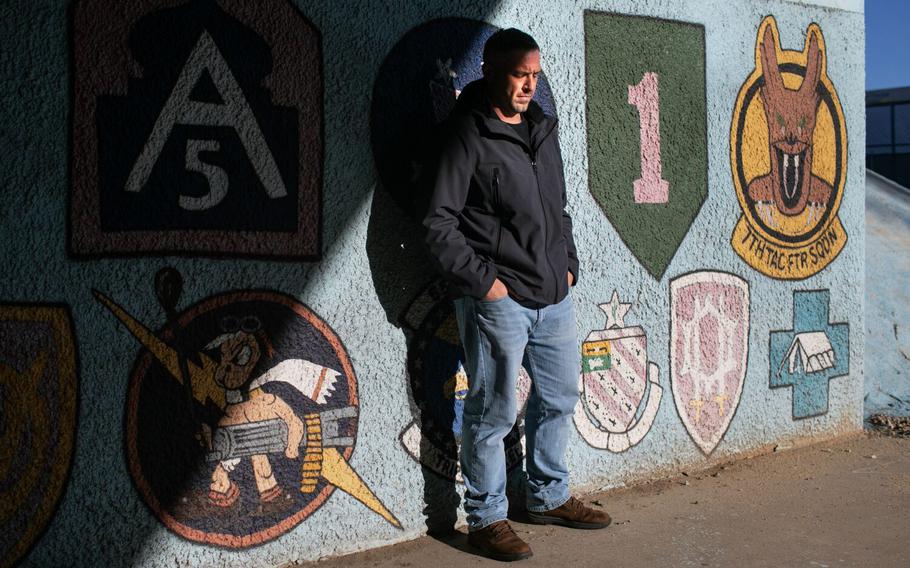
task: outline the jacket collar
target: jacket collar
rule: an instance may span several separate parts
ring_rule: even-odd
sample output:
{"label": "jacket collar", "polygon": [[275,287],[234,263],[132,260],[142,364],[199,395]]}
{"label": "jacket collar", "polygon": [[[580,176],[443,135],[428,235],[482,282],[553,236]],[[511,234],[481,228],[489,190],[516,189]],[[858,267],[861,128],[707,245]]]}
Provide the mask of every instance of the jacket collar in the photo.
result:
{"label": "jacket collar", "polygon": [[[502,137],[508,138],[526,147],[525,141],[515,133],[514,129],[500,119],[493,111],[486,88],[485,80],[481,78],[470,83],[462,90],[453,113],[469,113],[473,114],[482,133],[487,136]],[[536,150],[547,136],[552,132],[556,125],[558,119],[545,114],[543,110],[538,103],[532,100],[526,112],[522,113],[523,118],[529,122],[531,142],[532,150]]]}

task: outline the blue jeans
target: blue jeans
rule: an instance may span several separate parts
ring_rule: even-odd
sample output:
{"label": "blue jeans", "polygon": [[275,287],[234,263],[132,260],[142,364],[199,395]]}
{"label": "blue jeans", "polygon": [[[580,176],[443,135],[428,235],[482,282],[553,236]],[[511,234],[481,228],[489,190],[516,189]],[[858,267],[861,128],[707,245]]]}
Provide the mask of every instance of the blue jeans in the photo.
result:
{"label": "blue jeans", "polygon": [[464,504],[469,530],[475,531],[507,517],[506,470],[503,440],[513,427],[518,413],[516,387],[520,366],[524,366],[532,381],[525,417],[527,488],[527,508],[538,513],[559,507],[569,499],[568,472],[565,454],[572,416],[579,394],[580,356],[573,305],[570,295],[557,304],[538,309],[526,308],[507,296],[501,300],[487,301],[466,297],[455,300],[455,310],[465,357],[464,367],[468,377],[469,388],[464,403],[460,462],[465,485]]}

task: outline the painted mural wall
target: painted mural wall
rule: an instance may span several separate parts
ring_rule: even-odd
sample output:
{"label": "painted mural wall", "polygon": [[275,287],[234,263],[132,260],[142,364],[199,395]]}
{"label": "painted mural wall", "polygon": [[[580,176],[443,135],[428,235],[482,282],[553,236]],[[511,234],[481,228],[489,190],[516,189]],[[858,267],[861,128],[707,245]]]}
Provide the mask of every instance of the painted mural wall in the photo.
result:
{"label": "painted mural wall", "polygon": [[[582,269],[573,295],[580,334],[579,398],[569,450],[573,486],[580,491],[621,485],[799,441],[831,437],[861,428],[863,391],[864,157],[863,19],[861,2],[641,2],[481,0],[461,9],[441,0],[404,3],[206,0],[78,0],[71,2],[8,2],[0,7],[4,80],[0,86],[4,119],[0,248],[5,265],[0,291],[0,566],[280,565],[389,544],[459,523],[461,482],[458,460],[463,400],[468,387],[453,310],[423,251],[415,213],[430,140],[466,84],[478,78],[483,41],[502,26],[527,29],[541,45],[544,73],[536,98],[559,121],[568,197]],[[524,447],[523,408],[504,449],[512,480],[520,488]],[[522,369],[516,382],[520,401],[527,398],[531,380]]]}

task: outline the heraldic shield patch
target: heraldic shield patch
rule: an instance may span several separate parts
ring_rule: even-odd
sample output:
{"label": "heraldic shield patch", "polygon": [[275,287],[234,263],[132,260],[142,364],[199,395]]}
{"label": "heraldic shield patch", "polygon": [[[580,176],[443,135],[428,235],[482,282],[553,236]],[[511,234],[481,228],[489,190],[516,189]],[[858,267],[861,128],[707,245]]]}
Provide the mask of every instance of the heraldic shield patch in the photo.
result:
{"label": "heraldic shield patch", "polygon": [[618,294],[615,290],[610,302],[599,306],[607,316],[605,329],[591,331],[582,345],[581,395],[574,414],[574,422],[583,439],[593,447],[617,453],[625,451],[640,442],[649,431],[658,412],[663,390],[659,382],[659,369],[655,363],[648,361],[647,335],[641,326],[625,326],[624,318],[632,304],[620,303]]}
{"label": "heraldic shield patch", "polygon": [[847,235],[837,214],[845,188],[847,161],[847,135],[843,110],[827,70],[827,50],[821,28],[813,23],[807,29],[804,47],[799,51],[782,49],[775,19],[768,15],[759,26],[755,49],[755,68],[743,85],[736,100],[731,124],[730,145],[731,167],[736,194],[743,213],[733,232],[731,243],[738,255],[750,266],[769,277],[786,280],[805,279],[821,271],[837,257],[846,244]]}
{"label": "heraldic shield patch", "polygon": [[235,548],[252,546],[277,538],[308,518],[338,487],[398,528],[400,524],[349,464],[356,441],[359,413],[356,375],[340,339],[324,320],[290,296],[264,289],[216,294],[171,317],[164,328],[154,333],[104,294],[94,293],[99,302],[110,310],[142,345],[131,375],[126,410],[126,454],[133,480],[144,500],[165,526],[189,540]]}
{"label": "heraldic shield patch", "polygon": [[64,490],[71,466],[76,426],[78,385],[76,351],[71,318],[67,307],[48,305],[0,305],[0,529],[0,566],[13,566],[27,554],[51,521]]}
{"label": "heraldic shield patch", "polygon": [[792,388],[792,414],[794,421],[827,414],[829,407],[829,384],[832,379],[848,375],[850,367],[849,324],[845,322],[830,322],[830,290],[794,290],[793,295],[792,330],[772,330],[769,335],[769,386],[773,389]]}
{"label": "heraldic shield patch", "polygon": [[747,371],[749,336],[750,300],[748,283],[736,275],[720,272],[705,271],[687,274],[671,280],[670,363],[672,390],[677,411],[689,435],[704,454],[710,455],[726,433],[738,407]]}

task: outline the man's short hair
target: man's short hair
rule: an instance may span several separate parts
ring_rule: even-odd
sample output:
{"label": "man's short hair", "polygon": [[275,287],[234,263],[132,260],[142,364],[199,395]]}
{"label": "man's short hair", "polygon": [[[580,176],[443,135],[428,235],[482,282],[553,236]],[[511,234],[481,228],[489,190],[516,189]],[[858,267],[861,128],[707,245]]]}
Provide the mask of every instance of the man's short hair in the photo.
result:
{"label": "man's short hair", "polygon": [[501,56],[516,51],[526,52],[533,51],[539,51],[539,46],[532,36],[520,30],[513,28],[496,31],[486,42],[483,51],[483,62],[491,62]]}

